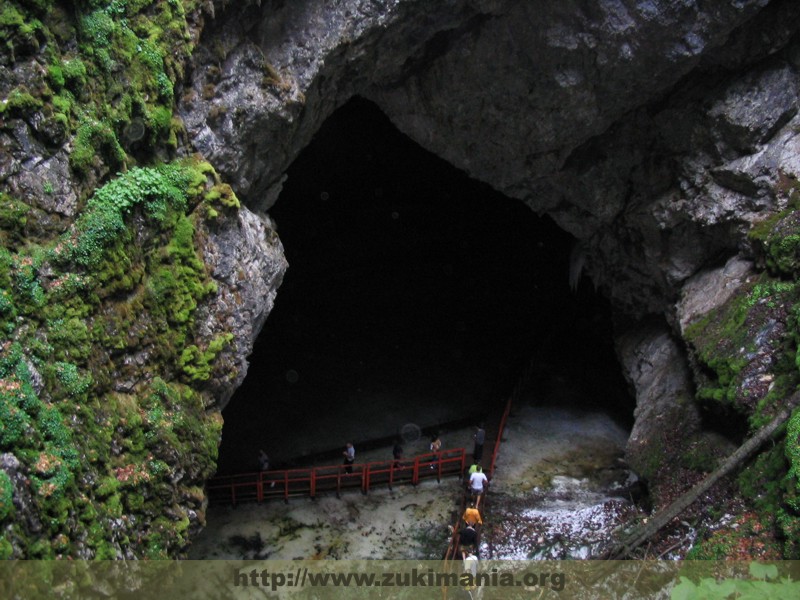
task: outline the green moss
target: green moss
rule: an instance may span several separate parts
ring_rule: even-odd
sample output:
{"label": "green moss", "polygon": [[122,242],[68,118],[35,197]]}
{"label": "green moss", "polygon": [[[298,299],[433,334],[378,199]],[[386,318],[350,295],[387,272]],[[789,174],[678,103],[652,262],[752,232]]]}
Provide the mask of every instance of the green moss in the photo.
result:
{"label": "green moss", "polygon": [[9,450],[15,447],[20,443],[30,439],[31,435],[35,433],[33,421],[41,407],[41,403],[33,390],[29,371],[20,345],[16,343],[7,343],[0,354],[0,450]]}
{"label": "green moss", "polygon": [[112,560],[116,559],[116,550],[112,544],[105,541],[101,541],[98,545],[96,550],[95,560]]}
{"label": "green moss", "polygon": [[[115,137],[120,135],[122,127],[136,117],[144,117],[151,126],[144,148],[144,155],[150,160],[163,149],[177,147],[172,121],[175,84],[183,77],[184,63],[192,50],[186,14],[182,2],[156,2],[152,0],[78,3],[72,12],[45,0],[24,3],[8,0],[0,9],[0,28],[11,56],[20,48],[28,51],[42,47],[47,49],[47,82],[58,97],[47,112],[59,113],[66,122],[69,133],[77,134],[71,164],[77,173],[114,171],[128,164],[141,161],[143,148],[139,146],[135,162]],[[13,92],[0,108],[0,112],[13,111],[21,116],[43,108],[39,92]],[[68,92],[80,99],[77,103],[63,101]],[[78,33],[77,53],[69,37]]]}
{"label": "green moss", "polygon": [[74,147],[69,159],[71,167],[79,174],[85,174],[95,167],[95,159],[101,159],[113,169],[122,167],[125,163],[126,155],[118,140],[115,132],[107,123],[99,121],[85,121],[79,126]]}
{"label": "green moss", "polygon": [[98,190],[88,202],[86,210],[77,221],[74,230],[62,238],[55,257],[59,261],[75,260],[81,266],[97,266],[105,250],[112,245],[126,231],[125,218],[137,206],[143,207],[150,218],[163,221],[169,209],[182,210],[186,204],[186,192],[189,180],[185,167],[178,165],[164,165],[153,168],[135,168],[123,173]]}
{"label": "green moss", "polygon": [[11,0],[6,0],[0,7],[0,39],[4,40],[9,55],[13,57],[20,53],[26,53],[32,50],[35,51],[39,49],[39,41],[38,37],[42,32],[42,24],[38,17],[42,15],[41,11],[36,10],[31,13],[30,9],[37,6],[22,5]]}
{"label": "green moss", "polygon": [[28,205],[18,200],[3,192],[0,192],[0,243],[5,246],[10,247],[14,247],[21,243],[24,238],[25,228],[30,208]]}
{"label": "green moss", "polygon": [[65,84],[66,80],[61,65],[49,65],[47,69],[48,77],[48,81],[51,87],[55,90],[59,90],[63,88]]}
{"label": "green moss", "polygon": [[52,105],[56,114],[61,114],[64,120],[69,124],[69,116],[72,111],[72,105],[74,101],[72,95],[68,92],[62,92],[62,93],[54,95],[51,100]]}
{"label": "green moss", "polygon": [[214,360],[223,347],[229,343],[233,338],[233,334],[227,333],[216,337],[210,342],[205,350],[202,350],[195,345],[189,346],[182,352],[179,363],[186,376],[193,381],[205,381],[210,378]]}
{"label": "green moss", "polygon": [[13,557],[13,548],[10,542],[6,538],[5,533],[0,536],[0,560],[6,560]]}
{"label": "green moss", "polygon": [[60,66],[61,73],[66,87],[72,92],[79,95],[87,84],[87,69],[85,63],[79,58],[73,58],[63,62]]}
{"label": "green moss", "polygon": [[84,43],[88,45],[90,50],[107,47],[110,45],[113,33],[116,27],[113,17],[108,13],[112,11],[107,9],[105,10],[95,10],[82,16],[80,20],[81,32]]}
{"label": "green moss", "polygon": [[[23,3],[9,0],[0,6],[0,30],[10,57],[38,50],[47,72],[40,89],[16,90],[3,112],[24,118],[36,111],[58,121],[72,141],[71,167],[82,179],[79,216],[67,233],[52,242],[29,238],[27,231],[37,231],[36,212],[5,194],[0,200],[0,451],[11,451],[20,460],[30,482],[26,509],[42,522],[42,530],[32,533],[13,510],[0,509],[0,557],[35,558],[92,550],[97,558],[116,558],[122,551],[166,557],[185,547],[189,518],[160,519],[165,504],[174,504],[186,485],[195,490],[214,469],[222,423],[219,413],[205,411],[210,399],[201,391],[205,373],[213,373],[229,334],[204,340],[195,329],[196,307],[217,290],[197,252],[196,226],[211,203],[229,212],[239,204],[208,163],[189,161],[160,166],[154,157],[170,157],[182,126],[173,113],[173,85],[179,82],[191,47],[182,3],[147,0],[75,3],[66,8],[44,0]],[[144,138],[125,137],[126,127],[135,121],[145,124]],[[197,347],[198,354],[182,364],[182,350]],[[6,507],[6,481],[0,481],[0,506]],[[114,388],[131,381],[129,393],[119,395]],[[211,186],[218,186],[219,196],[205,197]],[[44,193],[55,193],[54,185],[45,186]],[[176,484],[176,469],[186,474]]]}
{"label": "green moss", "polygon": [[216,203],[225,208],[234,208],[238,209],[240,205],[239,201],[229,184],[219,183],[211,188],[205,196],[205,200],[209,203],[213,204]]}
{"label": "green moss", "polygon": [[698,394],[699,399],[728,404],[743,412],[751,412],[753,408],[744,406],[747,401],[741,388],[740,373],[750,360],[755,348],[757,334],[770,322],[781,316],[787,305],[791,305],[798,292],[797,284],[772,279],[765,275],[758,280],[747,283],[721,307],[705,315],[686,328],[685,336],[694,351],[694,356],[703,368]]}
{"label": "green moss", "polygon": [[13,517],[15,510],[13,503],[13,484],[9,477],[5,471],[0,470],[0,521],[1,521],[9,517]]}
{"label": "green moss", "polygon": [[800,274],[800,211],[798,207],[800,203],[800,189],[795,182],[786,184],[791,200],[787,209],[753,226],[748,234],[755,255],[760,266],[769,270],[774,276],[797,278]]}
{"label": "green moss", "polygon": [[760,511],[770,511],[774,514],[781,502],[782,493],[782,482],[786,473],[786,461],[781,448],[776,446],[758,455],[751,465],[743,470],[737,479],[741,494]]}
{"label": "green moss", "polygon": [[55,362],[54,367],[56,372],[56,376],[62,385],[68,396],[75,398],[83,396],[90,389],[92,382],[91,376],[87,374],[82,374],[77,366],[71,363],[61,362]]}
{"label": "green moss", "polygon": [[0,115],[5,113],[17,116],[31,113],[41,109],[43,105],[42,100],[34,96],[23,88],[19,88],[12,90],[4,102],[0,103]]}
{"label": "green moss", "polygon": [[792,494],[787,496],[789,506],[800,514],[800,409],[795,409],[787,424],[785,448],[785,454],[789,463],[789,467],[787,475],[787,486]]}
{"label": "green moss", "polygon": [[785,439],[758,455],[753,462],[744,469],[737,479],[741,495],[761,518],[764,530],[761,537],[770,536],[782,545],[782,557],[788,559],[800,559],[800,504],[797,500],[799,491],[796,465],[798,450],[798,423],[800,411],[796,410],[788,423]]}
{"label": "green moss", "polygon": [[9,2],[4,4],[0,10],[0,27],[8,29],[18,29],[24,25],[25,19],[23,15],[13,3]]}
{"label": "green moss", "polygon": [[78,318],[56,319],[49,324],[47,329],[48,339],[53,349],[53,358],[64,361],[76,361],[83,362],[88,358],[91,352],[90,337],[89,329],[86,321]]}

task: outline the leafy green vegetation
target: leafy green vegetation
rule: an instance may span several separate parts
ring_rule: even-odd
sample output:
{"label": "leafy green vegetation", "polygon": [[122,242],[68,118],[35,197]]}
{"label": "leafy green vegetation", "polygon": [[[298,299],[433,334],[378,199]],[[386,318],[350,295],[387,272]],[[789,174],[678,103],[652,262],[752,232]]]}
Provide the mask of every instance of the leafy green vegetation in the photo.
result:
{"label": "leafy green vegetation", "polygon": [[680,577],[680,583],[672,588],[670,595],[671,600],[684,600],[702,598],[709,600],[735,598],[743,600],[750,598],[754,599],[767,598],[792,598],[800,595],[800,581],[794,581],[787,577],[779,577],[778,567],[774,564],[750,563],[749,570],[752,579],[703,577],[696,582],[685,576]]}

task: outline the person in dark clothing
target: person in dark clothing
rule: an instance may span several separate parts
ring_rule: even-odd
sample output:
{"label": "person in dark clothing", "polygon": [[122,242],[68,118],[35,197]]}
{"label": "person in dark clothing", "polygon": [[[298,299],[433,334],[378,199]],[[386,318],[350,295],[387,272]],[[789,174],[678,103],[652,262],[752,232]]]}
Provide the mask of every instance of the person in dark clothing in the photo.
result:
{"label": "person in dark clothing", "polygon": [[345,449],[343,453],[344,459],[343,463],[345,466],[345,472],[349,474],[353,472],[353,468],[352,466],[354,462],[355,452],[354,447],[352,443],[348,442]]}
{"label": "person in dark clothing", "polygon": [[403,452],[403,448],[401,444],[399,439],[394,442],[393,450],[394,466],[395,468],[400,467],[400,461],[402,458]]}
{"label": "person in dark clothing", "polygon": [[258,456],[259,468],[262,471],[268,471],[270,463],[268,456],[263,449],[261,449]]}
{"label": "person in dark clothing", "polygon": [[473,459],[477,462],[482,459],[483,449],[486,434],[483,423],[482,423],[476,428],[476,432],[473,436],[474,442]]}
{"label": "person in dark clothing", "polygon": [[477,531],[472,525],[468,524],[463,528],[461,530],[459,536],[459,544],[464,547],[474,547],[477,543]]}

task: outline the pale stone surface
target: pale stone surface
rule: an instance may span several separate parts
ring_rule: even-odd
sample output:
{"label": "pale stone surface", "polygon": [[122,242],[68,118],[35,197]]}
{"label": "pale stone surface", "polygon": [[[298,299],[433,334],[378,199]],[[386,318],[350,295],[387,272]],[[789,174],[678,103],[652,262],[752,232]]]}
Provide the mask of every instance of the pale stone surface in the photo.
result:
{"label": "pale stone surface", "polygon": [[735,257],[727,262],[723,267],[699,273],[687,281],[682,289],[681,298],[676,306],[677,316],[681,332],[685,331],[687,326],[697,318],[724,304],[747,280],[749,276],[753,275],[753,267],[752,262]]}
{"label": "pale stone surface", "polygon": [[[797,112],[798,79],[790,50],[790,24],[798,9],[785,2],[746,1],[734,3],[590,2],[454,1],[438,3],[348,1],[336,4],[320,1],[220,10],[197,49],[192,89],[180,108],[195,147],[213,161],[251,206],[266,210],[276,199],[286,167],[331,112],[356,93],[376,101],[400,129],[421,144],[473,176],[549,215],[585,243],[587,273],[621,311],[637,315],[669,313],[681,283],[721,253],[737,254],[749,224],[780,204],[773,191],[778,168],[794,174],[797,155],[790,121]],[[726,77],[718,75],[718,64],[732,70]]]}
{"label": "pale stone surface", "polygon": [[258,215],[243,207],[237,211],[235,219],[229,218],[208,232],[207,241],[203,247],[204,259],[218,285],[218,292],[209,303],[198,309],[199,332],[208,340],[219,334],[232,333],[234,337],[219,358],[229,366],[221,377],[214,378],[210,383],[218,409],[223,409],[234,392],[247,375],[247,359],[264,322],[272,309],[276,294],[288,265],[271,219],[265,215]]}
{"label": "pale stone surface", "polygon": [[690,371],[687,365],[685,354],[665,325],[654,324],[646,327],[642,327],[620,337],[618,341],[618,352],[624,373],[636,391],[635,422],[627,444],[626,458],[634,470],[651,478],[661,467],[674,461],[682,446],[681,442],[688,439],[700,429],[700,414],[693,402],[693,390]]}

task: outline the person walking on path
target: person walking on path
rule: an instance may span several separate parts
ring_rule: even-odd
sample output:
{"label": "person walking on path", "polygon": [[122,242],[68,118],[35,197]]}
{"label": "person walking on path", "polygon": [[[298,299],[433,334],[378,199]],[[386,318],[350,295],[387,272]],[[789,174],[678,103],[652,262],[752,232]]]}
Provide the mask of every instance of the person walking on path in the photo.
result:
{"label": "person walking on path", "polygon": [[394,462],[393,466],[396,468],[401,467],[400,462],[402,459],[403,452],[403,448],[401,444],[399,439],[396,439],[393,448],[393,454]]}
{"label": "person walking on path", "polygon": [[[433,453],[437,453],[441,450],[442,443],[438,433],[433,435],[431,440],[430,447],[430,451]],[[434,469],[438,461],[438,453],[437,456],[433,456],[430,468]]]}
{"label": "person walking on path", "polygon": [[472,548],[462,549],[463,571],[462,588],[465,595],[472,599],[479,596],[480,590],[477,589],[477,581],[478,558],[475,552]]}
{"label": "person walking on path", "polygon": [[353,472],[353,468],[352,466],[354,462],[355,452],[352,442],[347,442],[346,447],[342,454],[344,458],[343,464],[345,465],[345,473],[349,474]]}
{"label": "person walking on path", "polygon": [[[270,462],[269,457],[265,451],[262,448],[259,452],[258,460],[259,462],[259,468],[262,473],[270,470]],[[275,482],[273,479],[270,483],[270,487],[275,487]],[[261,475],[262,482],[265,476]]]}
{"label": "person walking on path", "polygon": [[459,535],[459,546],[460,546],[466,549],[471,548],[476,546],[477,542],[477,532],[473,525],[468,525],[460,530]]}
{"label": "person walking on path", "polygon": [[476,508],[475,503],[471,502],[463,514],[462,518],[465,523],[474,527],[478,524],[483,524],[481,515],[479,510]]}
{"label": "person walking on path", "polygon": [[474,436],[473,434],[474,443],[473,458],[476,462],[482,460],[483,449],[486,434],[483,423],[480,423],[477,427]]}
{"label": "person walking on path", "polygon": [[269,471],[269,457],[263,449],[261,449],[258,456],[259,466],[260,471]]}
{"label": "person walking on path", "polygon": [[475,507],[479,508],[480,501],[489,484],[488,479],[482,471],[481,465],[478,465],[475,473],[471,474],[469,481],[470,489],[475,500]]}

